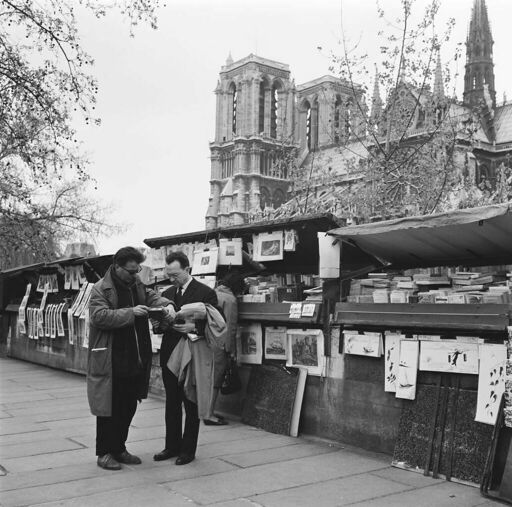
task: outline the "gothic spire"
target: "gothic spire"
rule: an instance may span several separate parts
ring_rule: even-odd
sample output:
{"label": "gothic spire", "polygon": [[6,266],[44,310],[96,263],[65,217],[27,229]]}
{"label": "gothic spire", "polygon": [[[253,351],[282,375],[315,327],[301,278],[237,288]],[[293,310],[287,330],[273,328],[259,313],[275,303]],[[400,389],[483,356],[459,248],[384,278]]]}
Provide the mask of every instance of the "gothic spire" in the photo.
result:
{"label": "gothic spire", "polygon": [[494,43],[492,36],[489,20],[487,8],[485,0],[474,0],[473,5],[466,43],[466,54],[465,81],[463,101],[466,105],[474,107],[480,105],[484,97],[484,87],[488,87],[493,107],[495,107],[496,101],[496,97],[493,64],[492,48]]}
{"label": "gothic spire", "polygon": [[378,123],[379,120],[382,114],[382,101],[380,93],[379,80],[379,76],[377,66],[375,66],[375,75],[373,92],[372,96],[371,111],[371,119],[374,123]]}
{"label": "gothic spire", "polygon": [[233,59],[231,53],[231,51],[230,51],[228,56],[226,60],[226,66],[231,66],[229,65],[233,64]]}
{"label": "gothic spire", "polygon": [[444,89],[443,77],[441,61],[440,51],[438,51],[437,60],[434,78],[433,93],[433,98],[434,102],[438,103],[444,100],[445,96]]}

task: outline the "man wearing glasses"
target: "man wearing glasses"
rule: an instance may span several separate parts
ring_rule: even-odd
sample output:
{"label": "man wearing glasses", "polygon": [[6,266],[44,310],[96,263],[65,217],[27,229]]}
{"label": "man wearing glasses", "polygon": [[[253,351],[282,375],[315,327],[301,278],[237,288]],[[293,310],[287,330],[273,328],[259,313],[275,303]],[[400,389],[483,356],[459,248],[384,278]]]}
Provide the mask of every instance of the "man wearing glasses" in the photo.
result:
{"label": "man wearing glasses", "polygon": [[137,407],[137,401],[147,397],[151,364],[152,350],[148,322],[148,315],[171,323],[175,316],[174,307],[170,301],[144,286],[137,274],[141,271],[141,263],[145,260],[143,255],[134,247],[123,247],[114,255],[113,264],[102,279],[94,285],[89,303],[90,325],[87,377],[87,389],[90,408],[93,415],[97,416],[96,435],[97,465],[108,470],[119,470],[122,464],[141,464],[140,458],[129,453],[126,448],[129,427]]}

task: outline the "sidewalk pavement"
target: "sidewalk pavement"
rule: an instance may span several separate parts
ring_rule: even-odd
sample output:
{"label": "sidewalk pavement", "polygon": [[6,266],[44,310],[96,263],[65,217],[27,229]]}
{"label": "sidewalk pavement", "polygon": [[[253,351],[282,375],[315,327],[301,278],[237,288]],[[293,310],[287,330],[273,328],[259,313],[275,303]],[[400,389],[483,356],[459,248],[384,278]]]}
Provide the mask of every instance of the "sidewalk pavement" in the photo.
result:
{"label": "sidewalk pavement", "polygon": [[496,504],[481,497],[478,489],[428,477],[390,467],[390,457],[340,445],[272,434],[232,421],[224,427],[201,426],[197,459],[187,466],[175,466],[173,460],[156,463],[151,456],[164,447],[164,404],[160,399],[151,398],[140,403],[130,431],[128,450],[142,458],[143,465],[124,467],[123,471],[104,471],[97,466],[94,452],[95,420],[88,410],[84,377],[11,359],[0,359],[0,505],[5,506],[145,506],[180,506],[213,505],[217,507],[292,506],[316,507],[349,505],[366,506],[488,506]]}

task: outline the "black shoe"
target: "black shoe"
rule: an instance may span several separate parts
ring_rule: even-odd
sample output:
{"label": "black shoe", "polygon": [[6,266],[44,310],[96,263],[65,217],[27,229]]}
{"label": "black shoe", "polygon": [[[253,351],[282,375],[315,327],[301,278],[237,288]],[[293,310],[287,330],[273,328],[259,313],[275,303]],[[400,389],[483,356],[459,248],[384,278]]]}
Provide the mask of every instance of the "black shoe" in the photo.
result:
{"label": "black shoe", "polygon": [[222,419],[216,420],[218,421],[207,419],[206,419],[203,421],[205,425],[219,426],[228,425],[228,423],[226,420]]}
{"label": "black shoe", "polygon": [[191,462],[195,459],[195,456],[193,455],[181,455],[176,459],[175,464],[178,465],[185,465]]}
{"label": "black shoe", "polygon": [[106,455],[98,456],[97,461],[97,465],[102,468],[106,470],[121,470],[121,466],[119,462],[110,454],[104,454]]}
{"label": "black shoe", "polygon": [[115,455],[115,459],[120,463],[126,464],[133,465],[141,464],[142,463],[141,459],[137,456],[131,454],[127,451],[126,450],[121,453],[117,455]]}
{"label": "black shoe", "polygon": [[153,458],[154,461],[162,461],[170,459],[179,455],[179,453],[168,449],[165,449],[160,452],[154,455]]}

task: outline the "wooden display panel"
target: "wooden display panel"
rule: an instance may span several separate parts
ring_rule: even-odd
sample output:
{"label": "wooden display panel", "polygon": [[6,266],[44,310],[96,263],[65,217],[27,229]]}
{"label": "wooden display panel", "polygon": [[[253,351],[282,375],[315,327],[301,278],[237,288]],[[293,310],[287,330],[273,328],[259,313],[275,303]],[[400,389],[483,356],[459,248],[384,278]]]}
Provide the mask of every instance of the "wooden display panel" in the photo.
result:
{"label": "wooden display panel", "polygon": [[394,328],[411,328],[501,332],[505,331],[510,322],[511,306],[506,304],[397,304],[337,303],[335,313],[337,322],[344,325],[367,326]]}
{"label": "wooden display panel", "polygon": [[238,311],[240,320],[248,320],[256,322],[260,321],[269,322],[303,323],[315,324],[319,323],[321,314],[321,303],[313,303],[303,302],[303,304],[314,304],[316,308],[312,317],[289,318],[291,303],[239,303]]}

